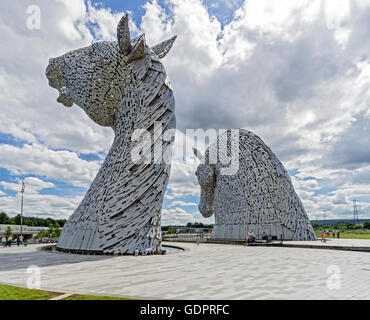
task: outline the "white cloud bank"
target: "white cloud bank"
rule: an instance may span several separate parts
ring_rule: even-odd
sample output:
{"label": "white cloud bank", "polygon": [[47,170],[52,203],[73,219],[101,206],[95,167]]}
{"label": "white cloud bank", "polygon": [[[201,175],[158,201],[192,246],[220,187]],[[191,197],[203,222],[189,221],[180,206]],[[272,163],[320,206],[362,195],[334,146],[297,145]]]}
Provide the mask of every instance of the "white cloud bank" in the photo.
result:
{"label": "white cloud bank", "polygon": [[[370,182],[369,120],[370,84],[370,1],[363,1],[295,0],[248,0],[235,12],[234,19],[222,29],[220,21],[210,15],[201,0],[168,0],[171,16],[155,1],[147,3],[141,26],[132,25],[133,31],[145,32],[148,43],[153,45],[177,33],[178,38],[171,52],[164,61],[175,92],[178,127],[183,130],[187,128],[245,128],[258,134],[282,160],[288,169],[296,169],[299,173],[293,181],[311,218],[321,217],[323,209],[327,210],[327,217],[351,217],[353,197],[363,201],[361,210],[369,216]],[[56,103],[57,92],[48,87],[44,72],[49,58],[79,47],[88,45],[95,39],[113,40],[117,23],[122,14],[88,6],[81,0],[58,1],[42,0],[33,2],[41,8],[42,19],[41,30],[28,30],[26,26],[28,0],[4,4],[0,16],[0,46],[7,49],[0,52],[0,131],[24,142],[23,146],[0,145],[0,166],[9,170],[15,176],[32,175],[61,181],[86,188],[98,170],[99,162],[82,160],[79,153],[91,153],[106,152],[112,141],[112,131],[94,124],[78,107],[67,109]],[[178,206],[164,209],[164,221],[169,223],[199,217],[197,212],[188,213],[183,196],[199,196],[199,188],[194,174],[197,161],[185,163],[174,161],[168,196]],[[33,212],[69,216],[77,205],[79,198],[39,195],[39,205],[32,208]],[[13,213],[18,211],[18,198],[4,195],[0,196],[0,209]]]}

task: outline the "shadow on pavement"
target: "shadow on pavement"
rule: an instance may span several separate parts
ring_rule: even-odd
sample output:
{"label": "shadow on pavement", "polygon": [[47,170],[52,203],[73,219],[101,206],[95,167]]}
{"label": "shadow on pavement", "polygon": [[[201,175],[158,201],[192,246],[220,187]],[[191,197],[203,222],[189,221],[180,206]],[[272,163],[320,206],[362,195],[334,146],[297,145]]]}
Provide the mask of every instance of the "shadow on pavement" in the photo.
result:
{"label": "shadow on pavement", "polygon": [[114,256],[104,256],[82,255],[64,253],[56,252],[47,252],[49,251],[35,249],[30,252],[26,252],[22,251],[18,252],[11,248],[9,248],[13,251],[8,253],[5,251],[10,249],[8,248],[0,248],[0,271],[5,271],[23,269],[27,269],[31,265],[35,265],[41,267],[52,266],[75,263],[103,260],[112,258]]}

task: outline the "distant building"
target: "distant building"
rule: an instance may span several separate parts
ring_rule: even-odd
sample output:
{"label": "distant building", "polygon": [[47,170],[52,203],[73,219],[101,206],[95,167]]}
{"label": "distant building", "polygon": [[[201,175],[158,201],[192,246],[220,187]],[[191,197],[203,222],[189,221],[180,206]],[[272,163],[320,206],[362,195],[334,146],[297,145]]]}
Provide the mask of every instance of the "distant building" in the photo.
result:
{"label": "distant building", "polygon": [[[22,233],[25,239],[31,239],[42,231],[50,229],[47,227],[39,227],[29,226],[23,225],[23,228]],[[21,235],[21,226],[19,225],[10,225],[0,224],[0,237],[2,237],[5,235],[8,228],[9,226],[11,229],[13,238],[15,238]]]}
{"label": "distant building", "polygon": [[188,234],[205,233],[210,233],[212,232],[212,228],[208,228],[192,227],[176,227],[175,230],[176,230],[176,234]]}

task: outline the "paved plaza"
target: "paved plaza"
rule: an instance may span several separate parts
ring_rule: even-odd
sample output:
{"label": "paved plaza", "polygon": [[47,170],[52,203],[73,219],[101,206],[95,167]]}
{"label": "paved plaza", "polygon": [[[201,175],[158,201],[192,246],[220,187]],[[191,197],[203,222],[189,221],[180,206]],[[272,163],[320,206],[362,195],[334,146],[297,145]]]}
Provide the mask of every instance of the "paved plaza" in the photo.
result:
{"label": "paved plaza", "polygon": [[[348,251],[275,247],[247,247],[236,245],[177,243],[187,251],[162,256],[85,256],[40,250],[43,245],[31,245],[24,247],[0,248],[0,283],[9,284],[26,287],[28,278],[27,269],[30,265],[38,265],[41,271],[41,288],[64,293],[77,293],[119,296],[146,299],[324,299],[370,299],[370,253]],[[330,281],[332,271],[341,272],[336,274],[336,281]],[[360,241],[355,241],[358,246]]]}

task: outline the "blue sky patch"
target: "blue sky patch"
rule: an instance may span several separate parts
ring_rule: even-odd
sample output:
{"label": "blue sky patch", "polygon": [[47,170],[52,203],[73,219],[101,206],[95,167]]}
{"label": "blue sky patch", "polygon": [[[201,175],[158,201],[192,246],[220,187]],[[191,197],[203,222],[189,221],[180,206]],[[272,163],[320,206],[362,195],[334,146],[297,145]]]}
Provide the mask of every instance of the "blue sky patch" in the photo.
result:
{"label": "blue sky patch", "polygon": [[[98,7],[109,8],[114,12],[125,12],[130,11],[132,12],[131,17],[137,25],[140,25],[142,20],[142,16],[144,16],[146,11],[144,7],[146,3],[151,1],[142,0],[128,1],[104,0],[102,1],[98,0],[94,0],[90,2]],[[203,3],[207,8],[210,15],[214,16],[220,21],[223,26],[230,22],[233,18],[236,10],[240,8],[244,1],[245,0],[204,0]],[[158,0],[157,2],[165,11],[167,15],[171,18],[172,14],[171,8],[171,4],[165,0]]]}
{"label": "blue sky patch", "polygon": [[10,134],[0,133],[0,144],[6,144],[15,146],[20,148],[24,146],[23,145],[27,143],[26,141],[19,139],[15,138],[14,136]]}
{"label": "blue sky patch", "polygon": [[40,191],[39,190],[39,194],[50,195],[54,195],[64,197],[68,197],[83,196],[87,191],[87,189],[82,187],[78,187],[71,184],[60,181],[52,180],[43,180],[43,181],[52,183],[56,186],[53,188],[46,188]]}

